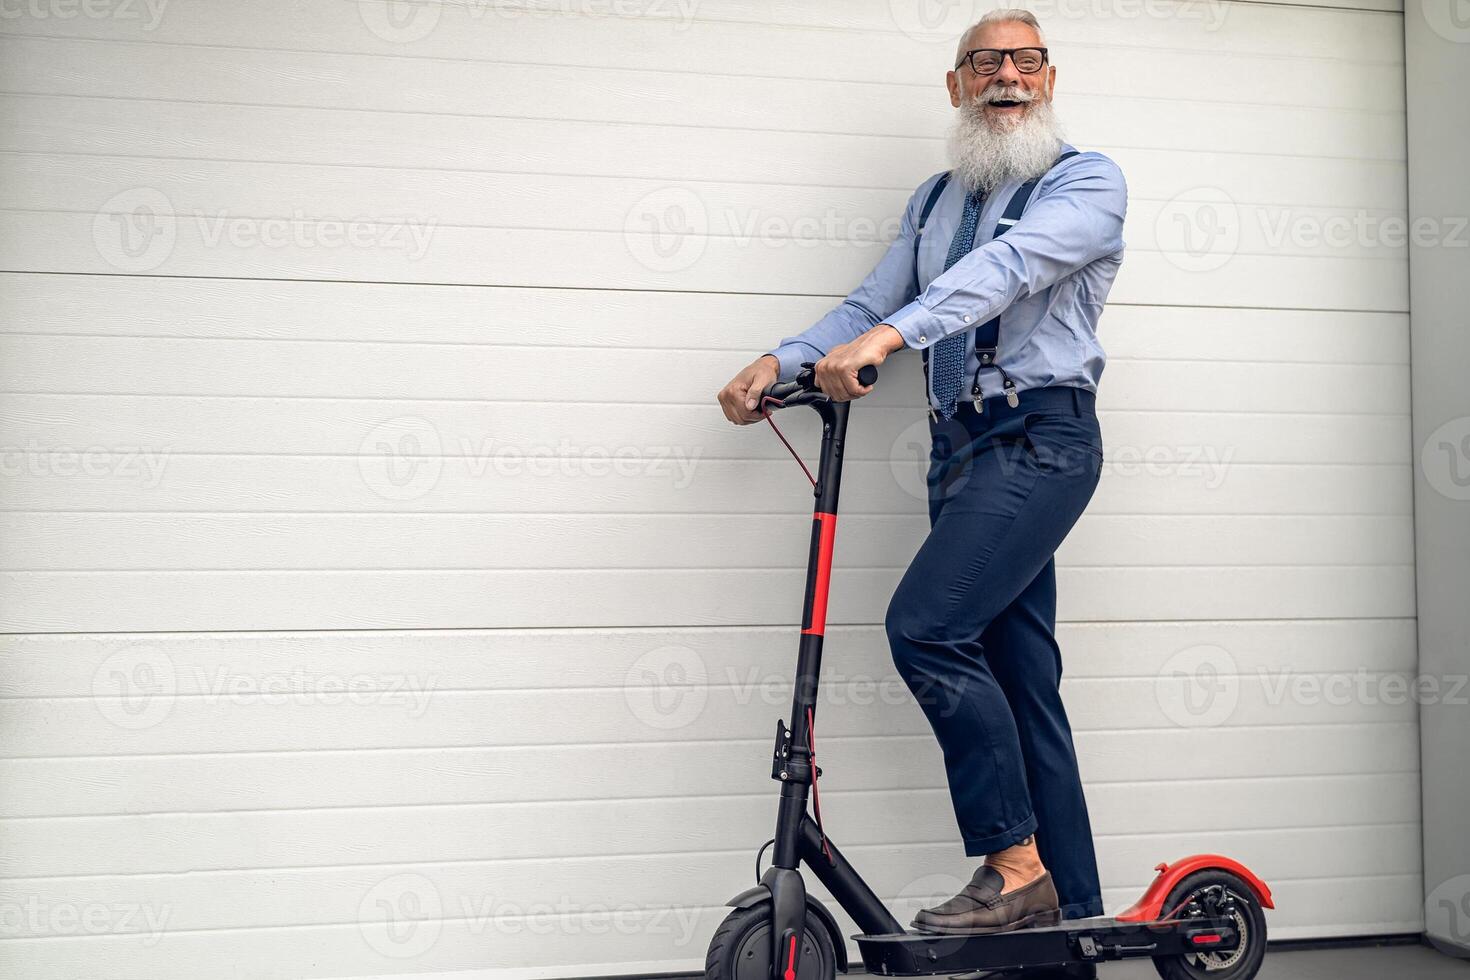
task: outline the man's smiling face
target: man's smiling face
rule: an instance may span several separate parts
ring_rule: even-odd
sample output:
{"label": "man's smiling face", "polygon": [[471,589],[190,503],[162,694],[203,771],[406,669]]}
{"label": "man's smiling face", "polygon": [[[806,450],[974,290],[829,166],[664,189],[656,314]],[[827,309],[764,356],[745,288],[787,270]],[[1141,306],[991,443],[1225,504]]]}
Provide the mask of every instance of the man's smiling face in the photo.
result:
{"label": "man's smiling face", "polygon": [[[988,126],[995,130],[1004,130],[1012,126],[1038,103],[1050,101],[1055,77],[1055,68],[1049,64],[1029,75],[1017,70],[1011,55],[1003,59],[998,71],[991,75],[978,75],[966,60],[948,73],[946,79],[953,106],[959,107],[963,99],[982,101],[981,114]],[[1009,49],[1044,46],[1038,32],[1027,24],[1011,21],[985,24],[967,33],[961,40],[956,57],[959,62],[966,52],[978,48]]]}

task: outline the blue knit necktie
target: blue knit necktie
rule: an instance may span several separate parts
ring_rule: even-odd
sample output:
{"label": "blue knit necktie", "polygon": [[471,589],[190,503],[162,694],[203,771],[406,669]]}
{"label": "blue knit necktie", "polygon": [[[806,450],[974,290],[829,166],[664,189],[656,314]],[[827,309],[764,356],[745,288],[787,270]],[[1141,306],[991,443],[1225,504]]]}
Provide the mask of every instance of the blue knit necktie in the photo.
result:
{"label": "blue knit necktie", "polygon": [[[934,394],[938,400],[940,413],[945,420],[951,419],[955,413],[958,396],[962,383],[962,375],[966,351],[967,333],[961,332],[941,338],[934,346],[931,365]],[[966,197],[962,218],[951,244],[944,267],[946,271],[972,250],[984,193],[978,189]]]}

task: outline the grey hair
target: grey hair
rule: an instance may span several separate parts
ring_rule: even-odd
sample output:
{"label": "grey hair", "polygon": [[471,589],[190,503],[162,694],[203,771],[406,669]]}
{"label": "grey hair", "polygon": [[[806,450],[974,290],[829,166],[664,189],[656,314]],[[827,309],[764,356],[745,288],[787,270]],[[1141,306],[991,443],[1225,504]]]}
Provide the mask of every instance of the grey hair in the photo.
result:
{"label": "grey hair", "polygon": [[1027,10],[1019,8],[1000,8],[988,12],[966,30],[960,37],[956,53],[956,60],[963,56],[967,48],[967,41],[973,33],[991,24],[1004,23],[1020,23],[1030,27],[1036,31],[1041,46],[1046,47],[1046,39],[1038,20],[1034,14]]}

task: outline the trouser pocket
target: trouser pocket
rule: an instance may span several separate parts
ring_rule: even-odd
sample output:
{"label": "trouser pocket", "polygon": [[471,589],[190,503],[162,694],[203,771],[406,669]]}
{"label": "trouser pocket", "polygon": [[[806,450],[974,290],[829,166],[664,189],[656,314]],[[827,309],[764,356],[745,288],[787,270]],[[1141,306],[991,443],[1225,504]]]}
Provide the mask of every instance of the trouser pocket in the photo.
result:
{"label": "trouser pocket", "polygon": [[1089,412],[1081,415],[1053,412],[1031,412],[1023,416],[1026,449],[1040,468],[1049,473],[1098,476],[1103,460],[1103,453],[1100,429],[1095,415]]}

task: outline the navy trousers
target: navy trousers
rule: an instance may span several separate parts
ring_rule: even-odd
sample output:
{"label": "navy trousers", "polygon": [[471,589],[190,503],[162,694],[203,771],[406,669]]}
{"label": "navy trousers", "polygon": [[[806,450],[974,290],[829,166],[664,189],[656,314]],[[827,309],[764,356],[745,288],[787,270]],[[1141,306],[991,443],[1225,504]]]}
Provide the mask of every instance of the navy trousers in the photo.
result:
{"label": "navy trousers", "polygon": [[1080,388],[1057,386],[1022,391],[1018,408],[1011,409],[1001,397],[986,400],[980,414],[966,400],[953,420],[932,422],[928,489],[931,529],[891,599],[884,621],[894,663],[925,713],[941,747],[954,809],[967,855],[976,856],[1003,850],[1034,833],[1041,860],[1053,876],[1065,919],[1103,914],[1091,829],[1070,728],[1059,692],[1062,663],[1054,633],[1056,596],[1054,552],[1088,504],[1101,474],[1102,447],[1093,394]]}

